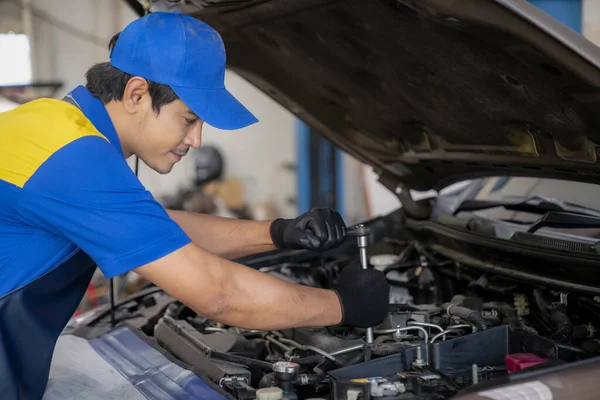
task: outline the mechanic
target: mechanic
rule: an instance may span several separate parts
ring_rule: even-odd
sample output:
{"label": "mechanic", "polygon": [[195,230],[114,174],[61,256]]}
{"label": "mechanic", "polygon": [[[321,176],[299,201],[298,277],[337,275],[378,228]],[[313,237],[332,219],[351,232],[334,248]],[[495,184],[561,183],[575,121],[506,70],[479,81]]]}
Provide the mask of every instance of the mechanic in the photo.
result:
{"label": "mechanic", "polygon": [[164,209],[141,184],[125,160],[135,154],[153,170],[165,175],[191,149],[200,147],[203,122],[223,130],[240,129],[258,121],[224,86],[225,50],[221,38],[211,27],[191,17],[174,13],[152,13],[131,23],[109,43],[110,61],[93,66],[86,74],[87,82],[61,99],[37,99],[0,115],[0,350],[0,391],[3,399],[40,399],[44,393],[56,340],[79,304],[97,266],[107,278],[133,270],[205,317],[229,325],[262,330],[335,325],[367,327],[381,323],[387,312],[389,287],[381,271],[345,268],[333,290],[299,286],[230,261],[239,257],[280,248],[324,251],[341,245],[348,229],[338,213],[329,209],[314,209],[296,218],[271,221],[245,221]]}

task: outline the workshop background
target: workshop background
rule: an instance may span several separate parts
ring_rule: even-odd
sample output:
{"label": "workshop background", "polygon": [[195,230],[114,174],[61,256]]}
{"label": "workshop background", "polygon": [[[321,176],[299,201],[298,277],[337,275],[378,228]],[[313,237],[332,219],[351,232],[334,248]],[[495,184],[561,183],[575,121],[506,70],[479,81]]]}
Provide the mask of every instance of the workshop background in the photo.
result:
{"label": "workshop background", "polygon": [[[218,150],[224,165],[222,176],[210,182],[198,181],[196,152],[191,151],[168,175],[160,175],[139,163],[139,177],[143,184],[165,205],[198,211],[256,219],[292,217],[314,206],[330,206],[339,210],[349,225],[391,211],[400,206],[396,197],[380,185],[372,171],[353,158],[339,151],[298,120],[289,112],[234,73],[227,73],[226,86],[261,120],[256,125],[237,131],[221,131],[205,125],[202,146],[211,146]],[[76,86],[84,83],[84,74],[89,67],[108,58],[107,46],[110,38],[138,16],[125,0],[0,0],[0,112],[11,109],[21,102],[40,97],[61,97]],[[600,45],[600,0],[530,0],[535,4]],[[135,169],[135,158],[130,158],[130,166]],[[127,282],[123,281],[118,287],[123,288]]]}
{"label": "workshop background", "polygon": [[[221,153],[224,164],[224,183],[207,187],[211,195],[221,197],[215,206],[202,201],[194,202],[226,214],[225,206],[244,207],[244,213],[233,213],[260,219],[280,216],[291,217],[315,205],[327,205],[339,209],[349,224],[391,211],[399,206],[397,199],[377,182],[371,170],[349,156],[336,151],[328,142],[318,143],[316,135],[290,113],[234,73],[228,73],[226,83],[229,88],[260,120],[259,124],[237,131],[221,131],[207,126],[204,130],[203,145],[215,146]],[[92,64],[108,60],[107,44],[110,38],[138,16],[125,0],[0,0],[0,86],[36,84],[47,84],[36,88],[32,95],[60,97],[77,85],[84,83],[84,73]],[[195,188],[195,160],[192,152],[167,175],[159,175],[140,163],[139,176],[144,185],[160,200],[167,198],[172,203]],[[579,24],[584,35],[600,45],[600,0],[535,0],[543,9],[558,13],[571,26]],[[16,105],[0,95],[0,112]]]}

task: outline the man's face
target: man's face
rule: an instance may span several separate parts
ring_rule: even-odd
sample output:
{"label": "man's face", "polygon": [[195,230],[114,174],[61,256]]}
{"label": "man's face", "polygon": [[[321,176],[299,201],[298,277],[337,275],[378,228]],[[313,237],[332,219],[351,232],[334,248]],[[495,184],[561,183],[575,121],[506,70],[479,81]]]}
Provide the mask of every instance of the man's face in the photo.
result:
{"label": "man's face", "polygon": [[150,107],[145,107],[136,129],[137,133],[133,151],[138,155],[143,162],[156,171],[162,174],[170,172],[175,164],[192,148],[200,148],[203,122],[179,99],[166,105],[162,106],[158,114]]}

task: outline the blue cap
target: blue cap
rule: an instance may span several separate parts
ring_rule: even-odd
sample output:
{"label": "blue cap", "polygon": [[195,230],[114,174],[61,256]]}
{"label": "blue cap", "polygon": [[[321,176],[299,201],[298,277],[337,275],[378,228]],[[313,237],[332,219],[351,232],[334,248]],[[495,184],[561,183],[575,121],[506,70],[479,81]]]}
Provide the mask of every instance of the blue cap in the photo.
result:
{"label": "blue cap", "polygon": [[183,102],[197,115],[208,124],[219,129],[230,130],[243,128],[258,121],[224,86],[226,59],[224,44],[219,34],[212,28],[200,20],[179,13],[155,12],[133,21],[122,31],[110,57],[110,62],[112,66],[126,73],[158,83],[168,85]]}

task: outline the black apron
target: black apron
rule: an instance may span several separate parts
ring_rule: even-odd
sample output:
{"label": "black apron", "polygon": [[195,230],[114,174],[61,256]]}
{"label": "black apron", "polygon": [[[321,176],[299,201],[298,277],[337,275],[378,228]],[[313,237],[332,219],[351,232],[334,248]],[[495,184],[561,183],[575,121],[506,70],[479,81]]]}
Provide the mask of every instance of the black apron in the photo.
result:
{"label": "black apron", "polygon": [[5,400],[37,400],[42,398],[47,385],[53,352],[58,338],[80,303],[96,268],[96,264],[84,252],[79,251],[64,262],[35,280],[16,290],[0,297],[0,399]]}

